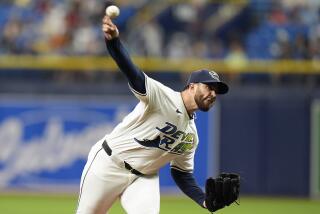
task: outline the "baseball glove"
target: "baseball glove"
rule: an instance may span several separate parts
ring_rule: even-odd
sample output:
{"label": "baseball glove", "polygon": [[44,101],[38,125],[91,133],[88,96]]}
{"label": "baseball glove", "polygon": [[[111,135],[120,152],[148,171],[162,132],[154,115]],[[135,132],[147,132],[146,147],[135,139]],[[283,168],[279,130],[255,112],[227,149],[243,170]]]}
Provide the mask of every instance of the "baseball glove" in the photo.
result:
{"label": "baseball glove", "polygon": [[229,205],[237,200],[239,196],[240,186],[240,177],[238,174],[228,173],[221,173],[218,177],[214,179],[210,177],[206,180],[206,184],[205,188],[206,194],[205,202],[206,206],[209,211],[214,212],[217,210]]}

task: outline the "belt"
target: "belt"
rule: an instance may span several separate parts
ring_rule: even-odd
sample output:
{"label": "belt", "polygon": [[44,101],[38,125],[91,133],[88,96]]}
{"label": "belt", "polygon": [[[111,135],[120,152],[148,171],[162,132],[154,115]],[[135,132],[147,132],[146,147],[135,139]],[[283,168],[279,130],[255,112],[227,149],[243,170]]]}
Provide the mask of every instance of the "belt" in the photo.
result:
{"label": "belt", "polygon": [[[133,174],[140,176],[143,176],[144,174],[133,168],[130,164],[125,161],[123,161],[124,165],[124,167],[128,170]],[[108,141],[104,141],[102,145],[102,147],[108,155],[108,156],[112,157],[110,156],[115,157],[113,156],[112,155],[112,151],[107,142]]]}

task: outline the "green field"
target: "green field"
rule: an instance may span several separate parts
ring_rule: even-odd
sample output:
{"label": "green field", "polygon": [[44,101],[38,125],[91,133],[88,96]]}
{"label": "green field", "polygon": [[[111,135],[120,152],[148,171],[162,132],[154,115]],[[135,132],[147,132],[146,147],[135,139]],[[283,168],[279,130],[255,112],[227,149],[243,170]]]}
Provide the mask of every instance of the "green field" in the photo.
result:
{"label": "green field", "polygon": [[[0,194],[0,214],[67,214],[74,213],[77,199],[77,196],[71,195],[56,195],[14,194]],[[282,198],[265,198],[241,197],[239,206],[235,204],[215,213],[226,214],[305,214],[320,214],[320,201],[315,200]],[[161,202],[161,214],[175,214],[179,213],[186,214],[208,214],[209,212],[201,208],[190,200],[184,197],[163,196]],[[125,213],[122,209],[119,203],[116,203],[109,213],[114,214],[120,214]]]}

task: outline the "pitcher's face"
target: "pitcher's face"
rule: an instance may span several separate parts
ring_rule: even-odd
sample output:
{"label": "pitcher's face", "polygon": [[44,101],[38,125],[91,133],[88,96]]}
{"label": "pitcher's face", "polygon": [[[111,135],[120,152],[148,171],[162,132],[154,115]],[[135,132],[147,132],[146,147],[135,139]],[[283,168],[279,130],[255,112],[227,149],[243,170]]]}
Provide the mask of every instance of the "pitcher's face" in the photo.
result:
{"label": "pitcher's face", "polygon": [[198,88],[197,86],[196,91],[194,98],[199,110],[206,112],[214,105],[216,98],[216,94],[215,89],[212,85],[200,83],[196,83],[198,84]]}

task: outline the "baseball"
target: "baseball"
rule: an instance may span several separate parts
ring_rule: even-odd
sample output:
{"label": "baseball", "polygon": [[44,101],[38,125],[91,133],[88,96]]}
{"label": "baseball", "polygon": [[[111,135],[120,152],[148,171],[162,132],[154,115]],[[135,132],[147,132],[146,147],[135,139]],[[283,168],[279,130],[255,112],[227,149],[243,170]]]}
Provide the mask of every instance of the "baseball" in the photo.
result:
{"label": "baseball", "polygon": [[119,17],[120,11],[120,10],[117,6],[113,5],[112,5],[106,8],[106,15],[110,17],[112,19],[117,17],[118,15]]}

